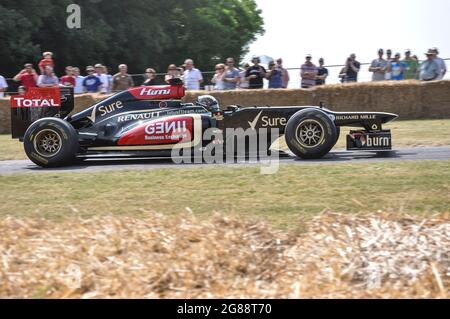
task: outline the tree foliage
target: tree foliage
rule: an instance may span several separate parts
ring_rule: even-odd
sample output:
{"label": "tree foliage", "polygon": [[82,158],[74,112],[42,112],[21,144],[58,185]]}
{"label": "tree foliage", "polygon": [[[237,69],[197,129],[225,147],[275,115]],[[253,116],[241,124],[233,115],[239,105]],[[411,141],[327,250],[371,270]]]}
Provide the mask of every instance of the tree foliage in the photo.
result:
{"label": "tree foliage", "polygon": [[[204,70],[211,70],[214,64],[230,56],[240,59],[246,52],[247,45],[264,32],[261,13],[253,0],[185,0],[181,1],[169,0],[57,0],[1,0],[0,9],[0,73],[12,76],[27,62],[38,63],[43,51],[52,51],[57,65],[57,73],[61,73],[66,65],[75,65],[83,68],[87,65],[102,63],[115,69],[119,63],[127,63],[131,73],[142,73],[145,68],[152,67],[164,73],[169,63],[181,64],[188,57],[195,59],[197,66]],[[81,29],[69,29],[65,23],[69,15],[66,11],[67,6],[73,2],[81,7]]]}

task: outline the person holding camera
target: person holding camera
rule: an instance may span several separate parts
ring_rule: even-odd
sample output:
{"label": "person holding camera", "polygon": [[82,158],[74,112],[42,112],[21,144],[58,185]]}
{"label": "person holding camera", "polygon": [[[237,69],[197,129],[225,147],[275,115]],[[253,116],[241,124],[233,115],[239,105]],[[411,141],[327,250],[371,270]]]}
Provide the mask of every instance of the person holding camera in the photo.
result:
{"label": "person holding camera", "polygon": [[356,82],[357,82],[358,76],[358,72],[359,74],[361,64],[357,61],[356,60],[356,56],[355,54],[351,54],[349,58],[347,59],[346,63],[339,76],[342,80],[343,83]]}
{"label": "person holding camera", "polygon": [[255,56],[252,60],[253,66],[247,69],[246,74],[246,78],[248,79],[249,83],[249,89],[262,89],[264,84],[263,80],[266,76],[266,72],[265,68],[260,65],[260,58]]}
{"label": "person holding camera", "polygon": [[33,87],[37,87],[37,81],[39,76],[31,63],[28,63],[24,65],[24,69],[19,72],[13,79],[14,81],[18,82],[20,81],[27,91],[28,89]]}
{"label": "person holding camera", "polygon": [[269,72],[267,73],[267,77],[269,81],[269,89],[279,89],[283,88],[282,70],[276,65],[274,61],[271,61],[268,66],[269,66]]}

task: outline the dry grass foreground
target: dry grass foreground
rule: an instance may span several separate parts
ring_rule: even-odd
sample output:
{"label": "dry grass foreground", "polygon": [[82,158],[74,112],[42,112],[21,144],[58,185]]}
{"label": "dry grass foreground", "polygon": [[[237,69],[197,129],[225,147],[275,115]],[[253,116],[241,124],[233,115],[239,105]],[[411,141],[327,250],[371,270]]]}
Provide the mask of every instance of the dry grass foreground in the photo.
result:
{"label": "dry grass foreground", "polygon": [[[192,213],[183,217],[167,217],[160,215],[152,215],[145,219],[126,217],[107,217],[69,220],[59,223],[43,219],[19,219],[8,217],[0,221],[1,244],[0,297],[49,298],[130,298],[135,297],[158,298],[265,298],[269,297],[294,298],[450,298],[450,230],[449,213],[436,215],[426,219],[403,215],[399,216],[382,213],[370,215],[344,215],[329,213],[319,215],[308,223],[308,232],[300,236],[272,229],[262,222],[242,222],[237,219],[217,216],[208,221],[199,221]],[[77,282],[82,286],[78,289],[74,286]]]}

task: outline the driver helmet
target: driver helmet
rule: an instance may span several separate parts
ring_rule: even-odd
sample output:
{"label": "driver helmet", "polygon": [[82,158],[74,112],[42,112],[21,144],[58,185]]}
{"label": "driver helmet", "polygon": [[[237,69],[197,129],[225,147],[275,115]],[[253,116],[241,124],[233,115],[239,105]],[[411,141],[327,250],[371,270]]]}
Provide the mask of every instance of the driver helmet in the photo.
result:
{"label": "driver helmet", "polygon": [[207,110],[212,112],[216,112],[220,111],[220,107],[218,102],[217,99],[210,95],[202,95],[197,98],[197,104],[202,106],[206,108]]}

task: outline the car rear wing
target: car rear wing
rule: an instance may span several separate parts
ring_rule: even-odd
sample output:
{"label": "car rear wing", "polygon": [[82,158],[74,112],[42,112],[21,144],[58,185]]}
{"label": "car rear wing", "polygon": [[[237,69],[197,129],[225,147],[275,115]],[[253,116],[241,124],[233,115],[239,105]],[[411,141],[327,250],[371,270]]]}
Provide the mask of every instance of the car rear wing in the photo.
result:
{"label": "car rear wing", "polygon": [[10,100],[11,112],[11,126],[12,138],[22,139],[29,126],[34,122],[42,118],[53,117],[65,118],[74,108],[74,97],[73,88],[69,87],[60,87],[58,88],[29,88],[27,92],[23,95],[12,96]]}

